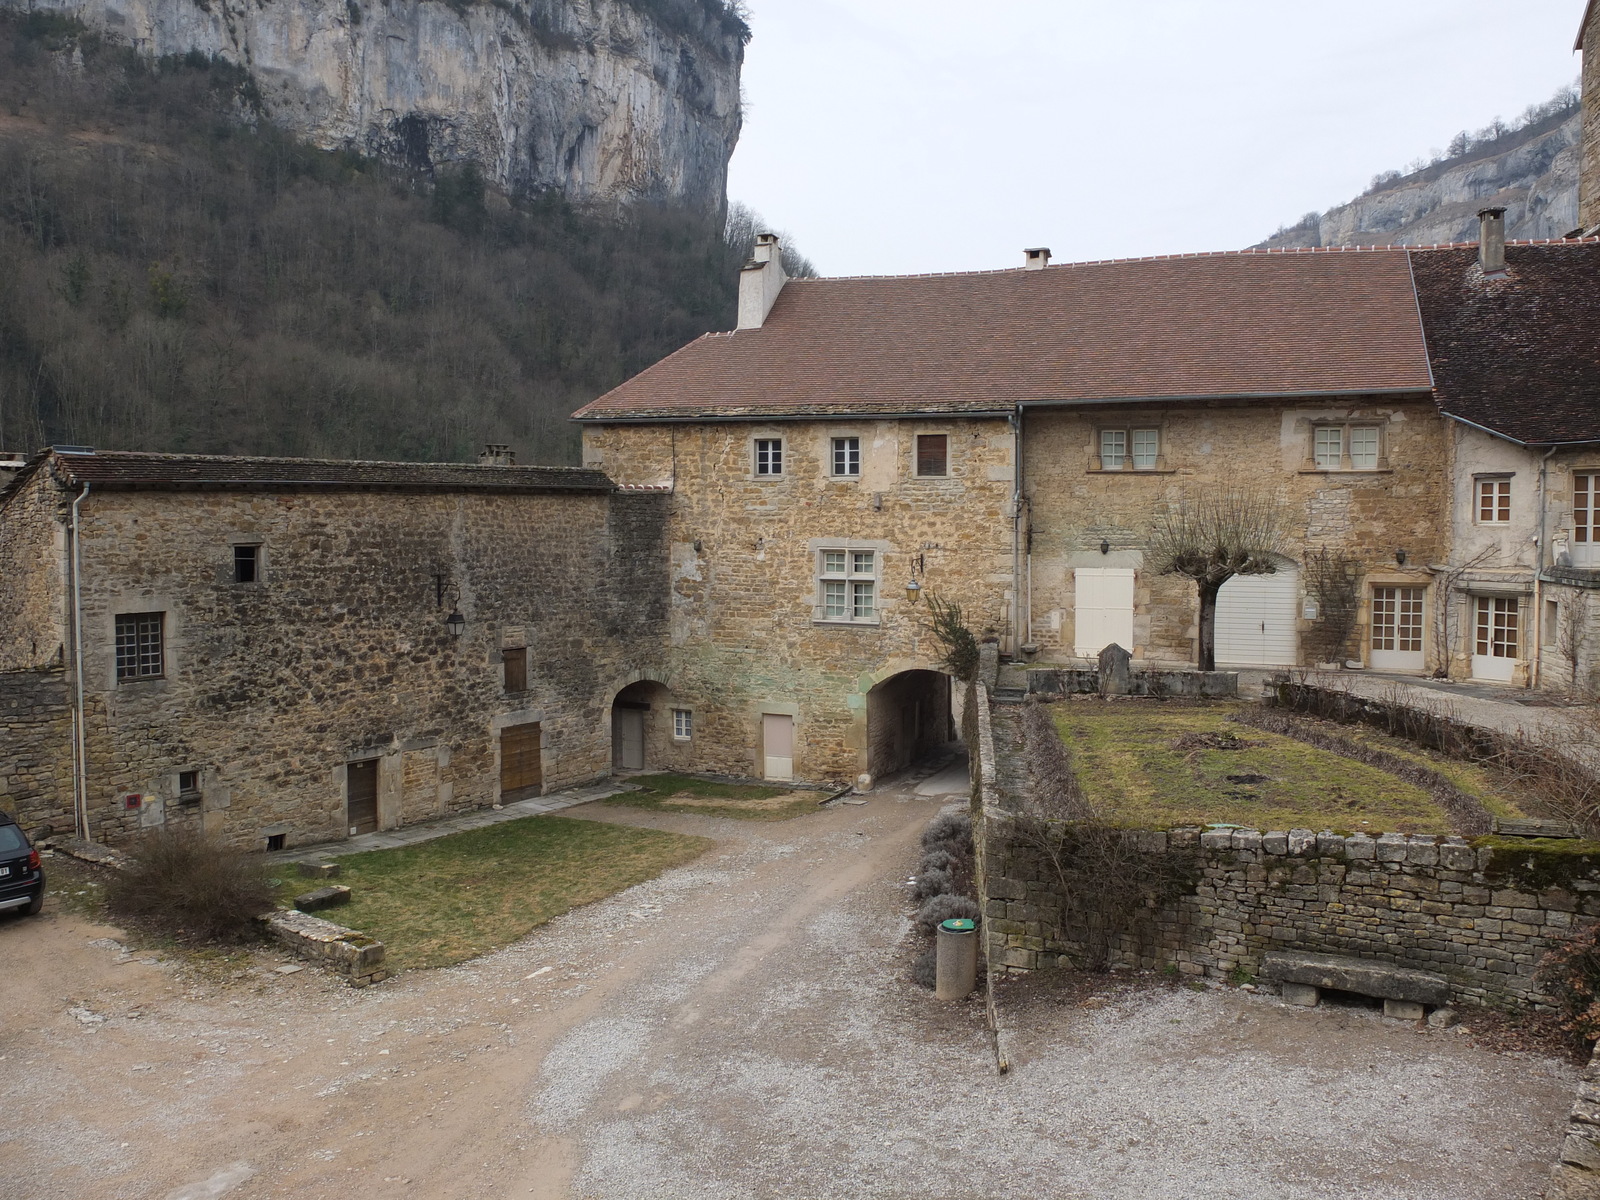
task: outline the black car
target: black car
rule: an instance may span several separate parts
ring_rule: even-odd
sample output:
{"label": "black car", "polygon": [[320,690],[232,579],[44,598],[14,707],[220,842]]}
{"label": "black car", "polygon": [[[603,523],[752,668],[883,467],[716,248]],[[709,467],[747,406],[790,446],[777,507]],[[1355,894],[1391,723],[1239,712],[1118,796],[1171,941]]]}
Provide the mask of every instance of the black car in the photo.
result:
{"label": "black car", "polygon": [[38,914],[42,908],[45,886],[45,878],[39,853],[31,844],[21,828],[9,817],[0,812],[0,911],[19,909],[28,916]]}

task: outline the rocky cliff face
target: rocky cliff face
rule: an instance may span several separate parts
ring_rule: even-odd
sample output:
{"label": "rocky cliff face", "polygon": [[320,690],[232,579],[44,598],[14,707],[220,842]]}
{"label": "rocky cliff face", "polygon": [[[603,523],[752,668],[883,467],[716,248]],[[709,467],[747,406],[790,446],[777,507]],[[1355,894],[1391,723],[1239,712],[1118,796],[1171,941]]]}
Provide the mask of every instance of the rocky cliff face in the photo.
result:
{"label": "rocky cliff face", "polygon": [[1581,115],[1575,112],[1551,128],[1537,132],[1496,154],[1426,170],[1282,231],[1258,245],[1271,248],[1379,244],[1415,245],[1478,240],[1477,212],[1487,206],[1507,208],[1507,236],[1514,239],[1558,238],[1577,227]]}
{"label": "rocky cliff face", "polygon": [[576,200],[626,201],[645,198],[681,201],[715,211],[725,203],[726,168],[741,126],[739,83],[746,30],[717,0],[457,0],[449,4],[430,0],[0,0],[8,7],[60,11],[153,57],[199,52],[238,64],[251,73],[271,120],[325,149],[348,148],[424,167],[471,160],[500,187],[519,192],[554,189]]}

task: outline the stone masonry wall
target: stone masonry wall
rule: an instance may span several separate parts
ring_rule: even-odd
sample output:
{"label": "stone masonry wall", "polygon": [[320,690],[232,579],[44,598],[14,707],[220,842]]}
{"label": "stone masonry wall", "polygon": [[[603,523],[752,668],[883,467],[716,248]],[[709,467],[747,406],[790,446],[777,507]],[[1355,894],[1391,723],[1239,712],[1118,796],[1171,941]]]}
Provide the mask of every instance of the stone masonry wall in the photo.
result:
{"label": "stone masonry wall", "polygon": [[[507,726],[540,722],[545,790],[591,780],[610,771],[610,698],[643,671],[659,670],[666,629],[665,504],[663,495],[310,492],[94,492],[83,506],[83,593],[90,821],[95,839],[114,843],[146,828],[194,824],[257,849],[274,833],[292,846],[346,835],[346,764],[377,759],[380,828],[497,802],[500,787],[499,732]],[[164,613],[165,673],[154,680],[117,681],[114,650],[117,613]],[[526,647],[529,685],[520,693],[504,692],[502,649]],[[233,582],[233,545],[260,545],[261,579],[248,585]],[[444,623],[452,608],[465,616],[465,633],[452,637]],[[181,793],[183,772],[196,772],[199,788]]]}
{"label": "stone masonry wall", "polygon": [[1582,82],[1583,130],[1580,175],[1579,222],[1584,229],[1600,224],[1600,5],[1591,5],[1589,11],[1589,19],[1584,35]]}
{"label": "stone masonry wall", "polygon": [[0,672],[24,671],[63,663],[66,638],[66,517],[71,497],[53,486],[40,486],[36,484],[21,491],[0,510],[0,632]]}
{"label": "stone masonry wall", "polygon": [[[1532,974],[1551,941],[1600,917],[1600,855],[1551,854],[1456,838],[1276,831],[1186,829],[1143,834],[1150,852],[1198,852],[1201,875],[1196,891],[1159,911],[1141,938],[1125,937],[1114,952],[1114,962],[1147,969],[1174,963],[1184,974],[1224,977],[1238,969],[1256,975],[1265,951],[1294,949],[1369,958],[1446,975],[1459,1003],[1540,1002]],[[985,811],[983,838],[986,930],[991,960],[1012,970],[1074,964],[1082,943],[1039,854],[1016,836],[1016,816],[991,805]]]}
{"label": "stone masonry wall", "polygon": [[71,714],[68,678],[63,670],[54,670],[0,673],[0,809],[14,817],[31,833],[47,826],[57,830],[72,829]]}
{"label": "stone masonry wall", "polygon": [[[1029,412],[1025,422],[1023,479],[1032,529],[1030,642],[1041,647],[1043,661],[1061,662],[1074,657],[1075,568],[1120,568],[1136,570],[1132,651],[1136,659],[1183,666],[1195,662],[1198,606],[1194,584],[1179,576],[1161,577],[1141,570],[1153,518],[1188,494],[1220,486],[1262,489],[1278,496],[1286,508],[1288,554],[1297,564],[1322,547],[1351,554],[1363,565],[1365,595],[1375,583],[1428,587],[1427,563],[1439,561],[1446,549],[1448,490],[1443,486],[1448,447],[1444,425],[1431,403],[1355,399],[1321,407],[1262,403]],[[1382,470],[1316,471],[1310,461],[1314,424],[1347,421],[1383,427]],[[1105,428],[1159,428],[1160,456],[1156,470],[1100,471],[1097,458],[1098,430]],[[1365,601],[1360,622],[1348,642],[1349,654],[1360,653],[1366,621]],[[1407,567],[1396,564],[1396,548],[1407,551]],[[1300,618],[1302,641],[1315,624]]]}
{"label": "stone masonry wall", "polygon": [[[960,603],[973,626],[1007,635],[1012,577],[1010,504],[1015,476],[1011,430],[1004,419],[840,420],[711,423],[669,427],[649,425],[586,426],[584,458],[624,485],[671,488],[669,670],[665,680],[674,702],[695,712],[691,759],[699,769],[745,776],[762,774],[762,714],[794,717],[794,777],[813,782],[849,782],[869,767],[868,694],[906,669],[933,669],[940,650],[928,628],[926,603],[908,603],[904,585],[914,577],[925,591]],[[878,621],[871,624],[837,624],[818,619],[817,552],[824,543],[873,550],[877,556]],[[950,441],[949,475],[940,479],[915,476],[915,439],[918,433],[945,433]],[[783,438],[786,470],[778,479],[757,478],[752,470],[755,438]],[[831,438],[859,437],[862,473],[845,479],[831,474]]]}

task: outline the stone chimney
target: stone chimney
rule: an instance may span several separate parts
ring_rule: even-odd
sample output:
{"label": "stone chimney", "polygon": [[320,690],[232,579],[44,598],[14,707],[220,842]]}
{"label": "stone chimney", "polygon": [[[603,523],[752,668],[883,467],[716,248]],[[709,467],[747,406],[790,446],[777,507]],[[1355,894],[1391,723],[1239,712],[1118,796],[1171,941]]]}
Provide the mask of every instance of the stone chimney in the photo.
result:
{"label": "stone chimney", "polygon": [[759,234],[752,257],[742,270],[739,283],[738,330],[760,329],[787,280],[782,264],[779,238],[772,234]]}
{"label": "stone chimney", "polygon": [[1051,257],[1051,252],[1049,248],[1040,247],[1025,249],[1025,269],[1031,271],[1043,270],[1049,264]]}
{"label": "stone chimney", "polygon": [[509,445],[489,443],[479,455],[478,461],[480,466],[516,466],[515,454]]}
{"label": "stone chimney", "polygon": [[1485,276],[1500,276],[1506,274],[1505,231],[1505,208],[1495,207],[1482,210],[1478,213],[1480,224],[1479,263]]}

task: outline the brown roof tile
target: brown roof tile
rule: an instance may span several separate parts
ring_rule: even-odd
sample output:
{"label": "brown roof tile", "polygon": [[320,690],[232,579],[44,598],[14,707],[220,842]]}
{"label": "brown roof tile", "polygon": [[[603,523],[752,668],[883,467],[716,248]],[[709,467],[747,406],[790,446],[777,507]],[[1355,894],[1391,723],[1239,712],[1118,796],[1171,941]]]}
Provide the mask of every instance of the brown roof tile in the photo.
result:
{"label": "brown roof tile", "polygon": [[796,280],[784,287],[763,329],[703,337],[578,411],[579,419],[608,420],[877,413],[1000,411],[1021,402],[1201,398],[1429,390],[1430,377],[1405,250],[1387,249],[1305,253],[1230,253],[1054,266],[1045,269],[908,277]]}
{"label": "brown roof tile", "polygon": [[1436,397],[1443,412],[1526,444],[1600,441],[1600,239],[1507,246],[1507,275],[1497,279],[1484,278],[1473,249],[1418,252],[1411,256],[1437,385]]}

